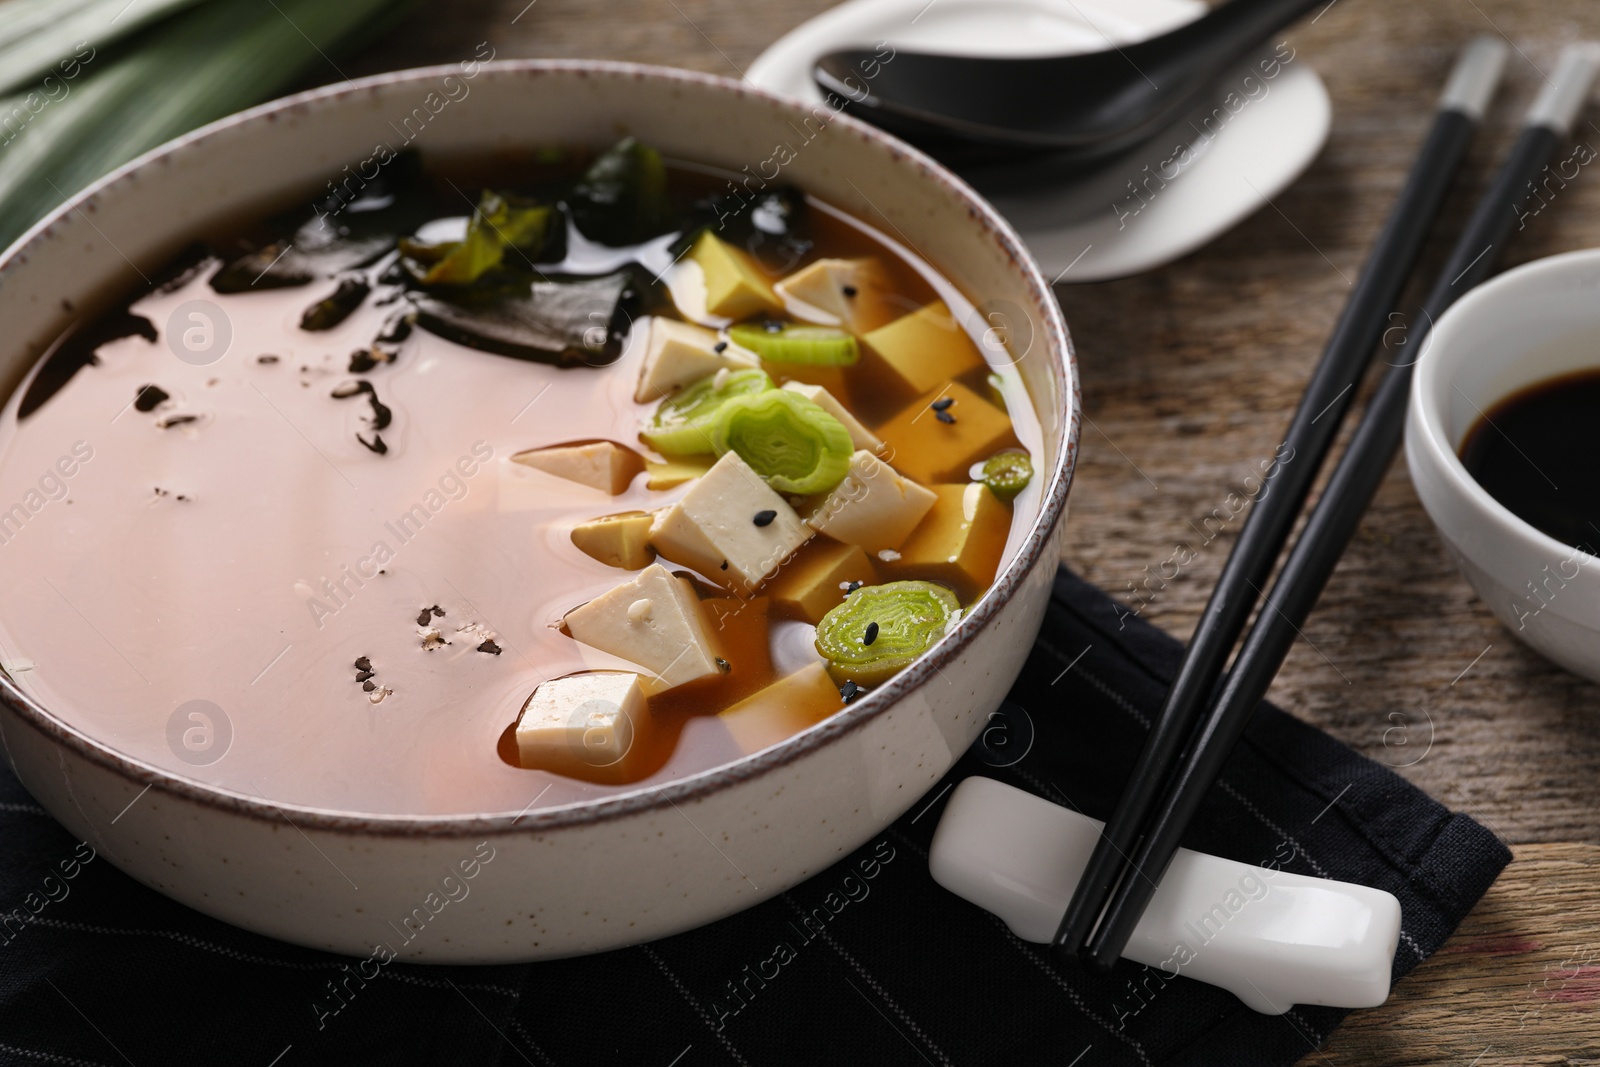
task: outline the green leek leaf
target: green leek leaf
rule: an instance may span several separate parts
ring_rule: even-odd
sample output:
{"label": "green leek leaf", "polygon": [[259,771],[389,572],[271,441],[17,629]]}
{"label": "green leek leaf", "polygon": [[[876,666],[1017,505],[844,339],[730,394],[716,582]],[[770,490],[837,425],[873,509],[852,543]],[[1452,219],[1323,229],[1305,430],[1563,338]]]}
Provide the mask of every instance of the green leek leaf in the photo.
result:
{"label": "green leek leaf", "polygon": [[[69,85],[70,93],[39,108],[0,150],[0,244],[8,243],[72,193],[141,153],[194,128],[265,100],[300,81],[309,70],[339,76],[327,56],[391,24],[414,0],[272,0],[211,0],[149,26],[126,46],[95,57]],[[29,93],[0,98],[0,116],[26,107]]]}

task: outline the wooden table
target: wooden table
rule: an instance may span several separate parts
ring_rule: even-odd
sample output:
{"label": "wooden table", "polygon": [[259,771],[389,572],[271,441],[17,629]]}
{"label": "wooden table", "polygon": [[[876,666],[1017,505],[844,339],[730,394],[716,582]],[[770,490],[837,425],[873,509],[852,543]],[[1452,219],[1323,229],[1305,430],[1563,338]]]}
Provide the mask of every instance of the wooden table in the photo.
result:
{"label": "wooden table", "polygon": [[[1334,128],[1326,150],[1297,184],[1215,243],[1171,266],[1132,279],[1059,290],[1077,344],[1088,416],[1073,500],[1067,560],[1113,594],[1145,581],[1273,448],[1424,132],[1438,88],[1458,46],[1474,33],[1502,34],[1514,44],[1508,74],[1446,217],[1458,224],[1563,43],[1600,32],[1600,7],[1586,0],[1337,0],[1330,11],[1287,35],[1299,57],[1319,70],[1333,96]],[[1356,1013],[1309,1062],[1337,1064],[1562,1064],[1600,1061],[1600,690],[1540,660],[1494,620],[1444,554],[1401,463],[1397,463],[1271,692],[1274,700],[1485,824],[1512,846],[1517,858],[1447,947],[1399,985],[1384,1008]],[[433,0],[372,48],[340,65],[348,76],[466,58],[486,39],[501,57],[599,57],[687,67],[735,77],[777,36],[831,4],[825,0]],[[1521,232],[1510,258],[1517,262],[1600,243],[1600,168],[1588,168]],[[1155,595],[1143,617],[1187,637],[1230,545],[1237,522]],[[1578,138],[1600,147],[1600,115],[1590,112]],[[1436,267],[1446,250],[1436,241],[1427,261]]]}

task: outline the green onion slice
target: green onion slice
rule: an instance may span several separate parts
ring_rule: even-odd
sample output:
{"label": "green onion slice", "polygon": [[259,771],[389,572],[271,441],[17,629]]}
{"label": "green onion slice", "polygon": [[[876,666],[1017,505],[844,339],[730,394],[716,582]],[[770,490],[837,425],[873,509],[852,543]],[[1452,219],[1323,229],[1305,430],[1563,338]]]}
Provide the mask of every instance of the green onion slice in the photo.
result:
{"label": "green onion slice", "polygon": [[860,355],[858,343],[854,336],[839,328],[771,321],[766,323],[744,323],[729,328],[730,340],[768,362],[820,366],[851,366],[858,362]]}
{"label": "green onion slice", "polygon": [[[924,581],[900,581],[882,585],[862,587],[849,594],[843,603],[830,610],[817,624],[815,648],[827,662],[830,675],[840,685],[853,680],[858,686],[879,686],[937,642],[960,616],[961,606],[955,594],[944,586]],[[877,624],[869,641],[868,636],[870,624]]]}
{"label": "green onion slice", "polygon": [[1027,452],[1011,449],[999,453],[988,459],[982,466],[979,478],[1001,500],[1009,501],[1019,494],[1028,484],[1033,474],[1033,466]]}
{"label": "green onion slice", "polygon": [[717,453],[713,443],[713,425],[722,407],[733,398],[774,390],[774,384],[764,371],[751,369],[718,373],[697,381],[662,401],[652,419],[639,436],[648,445],[665,456],[689,456]]}
{"label": "green onion slice", "polygon": [[712,445],[719,456],[733,450],[778,492],[804,495],[826,492],[840,483],[847,474],[853,447],[849,432],[838,420],[814,402],[794,391],[778,389],[729,399],[717,413],[712,429]]}

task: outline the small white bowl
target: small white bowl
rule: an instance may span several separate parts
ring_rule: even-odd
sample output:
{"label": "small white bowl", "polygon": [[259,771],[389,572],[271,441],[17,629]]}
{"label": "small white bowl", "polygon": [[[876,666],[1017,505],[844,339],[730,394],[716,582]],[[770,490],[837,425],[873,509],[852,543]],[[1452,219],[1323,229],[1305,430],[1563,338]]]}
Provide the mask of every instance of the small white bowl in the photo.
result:
{"label": "small white bowl", "polygon": [[1501,400],[1524,387],[1567,373],[1600,367],[1600,351],[1591,340],[1600,333],[1600,248],[1549,257],[1513,269],[1467,295],[1439,320],[1418,359],[1406,430],[1406,456],[1417,492],[1452,557],[1491,610],[1516,636],[1559,665],[1592,680],[1600,681],[1600,558],[1544,534],[1495,500],[1467,471],[1457,453],[1470,429]]}

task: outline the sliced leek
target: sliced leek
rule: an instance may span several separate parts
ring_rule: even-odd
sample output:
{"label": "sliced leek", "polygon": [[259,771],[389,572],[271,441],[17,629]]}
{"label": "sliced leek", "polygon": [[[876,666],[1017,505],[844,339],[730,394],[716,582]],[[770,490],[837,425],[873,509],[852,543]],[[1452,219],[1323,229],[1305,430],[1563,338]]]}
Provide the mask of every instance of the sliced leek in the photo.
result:
{"label": "sliced leek", "polygon": [[999,453],[987,460],[982,466],[979,478],[1001,500],[1010,501],[1027,486],[1033,475],[1033,466],[1027,452],[1011,449]]}
{"label": "sliced leek", "polygon": [[836,327],[809,325],[771,321],[762,323],[745,323],[730,327],[729,336],[733,342],[757,355],[764,361],[777,363],[824,366],[851,366],[859,361],[859,346],[854,336]]}
{"label": "sliced leek", "polygon": [[815,649],[828,663],[828,671],[836,683],[870,687],[879,686],[935,644],[959,617],[961,606],[954,592],[944,586],[924,581],[904,581],[858,588],[850,593],[843,603],[830,610],[817,624]]}
{"label": "sliced leek", "polygon": [[849,432],[840,421],[808,398],[789,390],[773,390],[729,399],[717,412],[712,430],[712,444],[718,456],[733,450],[777,492],[804,495],[827,492],[845,478],[853,448]]}
{"label": "sliced leek", "polygon": [[702,379],[662,401],[652,419],[639,436],[647,445],[666,456],[687,456],[716,454],[712,433],[716,418],[723,405],[733,398],[775,389],[771,380],[762,370],[722,371]]}

